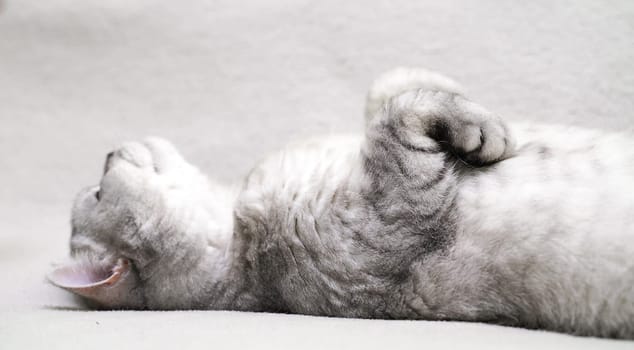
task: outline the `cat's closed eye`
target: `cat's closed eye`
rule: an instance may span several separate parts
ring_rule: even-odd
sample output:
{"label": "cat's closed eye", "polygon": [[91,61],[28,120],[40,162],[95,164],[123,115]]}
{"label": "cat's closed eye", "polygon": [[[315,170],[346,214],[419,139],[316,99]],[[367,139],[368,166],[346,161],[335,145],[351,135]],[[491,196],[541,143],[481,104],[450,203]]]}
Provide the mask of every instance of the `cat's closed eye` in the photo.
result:
{"label": "cat's closed eye", "polygon": [[101,190],[99,189],[97,189],[95,193],[94,194],[94,195],[98,202],[100,200],[101,196]]}

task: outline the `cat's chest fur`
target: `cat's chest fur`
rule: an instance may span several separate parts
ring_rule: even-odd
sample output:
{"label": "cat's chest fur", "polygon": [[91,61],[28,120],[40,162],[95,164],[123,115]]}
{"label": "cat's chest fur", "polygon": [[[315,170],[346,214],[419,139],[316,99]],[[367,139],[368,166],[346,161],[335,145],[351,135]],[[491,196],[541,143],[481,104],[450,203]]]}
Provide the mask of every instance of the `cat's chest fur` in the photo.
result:
{"label": "cat's chest fur", "polygon": [[[531,311],[544,300],[562,309],[576,308],[579,317],[591,317],[594,304],[583,309],[570,305],[564,294],[576,285],[600,286],[605,283],[623,285],[602,276],[619,276],[613,269],[628,268],[614,249],[628,249],[634,253],[632,245],[620,246],[606,242],[605,238],[620,239],[631,238],[631,229],[613,224],[632,222],[627,216],[634,206],[626,193],[618,194],[619,182],[633,175],[630,150],[615,154],[627,141],[622,136],[607,136],[574,130],[574,136],[562,137],[566,130],[549,127],[533,130],[517,126],[518,155],[495,166],[479,169],[454,169],[447,172],[438,192],[447,193],[441,214],[431,217],[426,207],[437,205],[427,192],[401,186],[381,194],[390,198],[386,205],[377,195],[372,180],[363,166],[360,137],[330,138],[291,147],[265,160],[248,176],[236,207],[236,238],[241,264],[258,292],[262,310],[286,311],[298,313],[362,317],[446,319],[459,316],[465,319],[506,321],[498,319],[502,315],[512,323],[539,324],[552,316]],[[603,293],[598,288],[586,290],[589,295]],[[610,211],[610,207],[621,208],[619,212]]]}
{"label": "cat's chest fur", "polygon": [[[426,253],[444,248],[453,235],[451,220],[448,216],[441,224],[417,225],[417,203],[409,204],[404,200],[400,205],[387,208],[381,207],[372,190],[372,182],[362,164],[361,137],[330,137],[286,149],[262,162],[248,177],[236,207],[236,238],[241,250],[240,255],[251,277],[263,292],[259,297],[264,303],[263,309],[311,314],[368,317],[401,318],[412,312],[402,299],[401,290],[411,278],[410,270],[413,262],[420,260]],[[436,241],[428,239],[430,235],[439,237]]]}

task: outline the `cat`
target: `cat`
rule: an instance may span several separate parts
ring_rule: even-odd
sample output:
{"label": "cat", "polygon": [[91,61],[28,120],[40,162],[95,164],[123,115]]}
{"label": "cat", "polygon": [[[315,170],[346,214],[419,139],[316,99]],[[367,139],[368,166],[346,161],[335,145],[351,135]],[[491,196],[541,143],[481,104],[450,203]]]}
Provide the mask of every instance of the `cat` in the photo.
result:
{"label": "cat", "polygon": [[610,133],[563,126],[526,124],[508,125],[499,117],[466,98],[456,82],[439,74],[416,68],[398,68],[376,79],[368,94],[365,135],[316,138],[290,146],[260,162],[238,186],[224,186],[208,180],[197,168],[187,162],[170,142],[157,138],[127,143],[107,155],[101,184],[80,191],[72,209],[71,257],[48,275],[51,282],[88,300],[96,307],[114,309],[221,309],[364,318],[446,320],[484,322],[594,336],[634,339],[634,144],[631,132]]}

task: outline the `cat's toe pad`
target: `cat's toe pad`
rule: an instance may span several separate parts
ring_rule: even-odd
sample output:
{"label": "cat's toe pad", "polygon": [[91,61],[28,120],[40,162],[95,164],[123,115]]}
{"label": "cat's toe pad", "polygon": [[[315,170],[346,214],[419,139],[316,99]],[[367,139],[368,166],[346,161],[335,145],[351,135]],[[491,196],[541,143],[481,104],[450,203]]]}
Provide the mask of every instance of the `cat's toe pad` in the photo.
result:
{"label": "cat's toe pad", "polygon": [[459,157],[469,163],[479,165],[488,164],[505,159],[512,155],[514,148],[514,143],[508,129],[501,119],[493,115],[479,106],[471,103],[467,100],[463,100],[458,103],[464,109],[463,114],[466,118],[464,120],[460,120],[458,125],[449,133],[451,145]]}

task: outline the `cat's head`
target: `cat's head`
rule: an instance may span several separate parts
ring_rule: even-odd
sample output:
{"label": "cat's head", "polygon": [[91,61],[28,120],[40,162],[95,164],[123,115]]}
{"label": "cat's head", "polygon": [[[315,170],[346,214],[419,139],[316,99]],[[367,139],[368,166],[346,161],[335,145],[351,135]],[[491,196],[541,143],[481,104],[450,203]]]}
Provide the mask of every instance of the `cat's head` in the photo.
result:
{"label": "cat's head", "polygon": [[188,307],[194,302],[186,297],[187,293],[196,294],[190,289],[203,288],[205,277],[196,274],[220,274],[222,259],[230,233],[230,208],[218,208],[220,198],[214,198],[211,185],[197,169],[185,161],[170,143],[162,139],[153,138],[140,142],[127,143],[107,155],[103,176],[99,185],[82,190],[76,197],[72,211],[71,259],[59,266],[48,276],[52,283],[107,308],[169,308]]}

